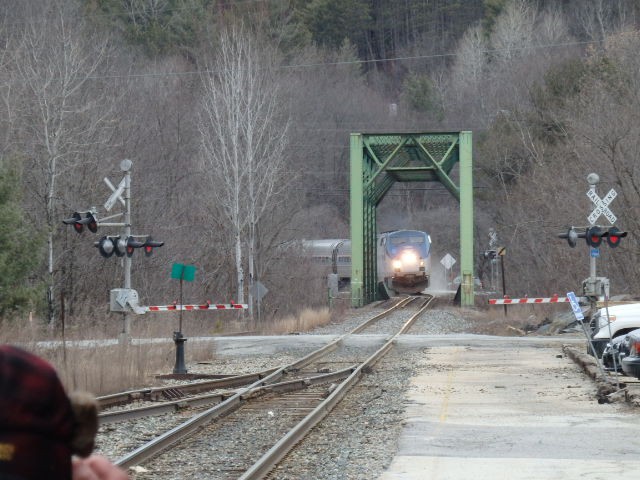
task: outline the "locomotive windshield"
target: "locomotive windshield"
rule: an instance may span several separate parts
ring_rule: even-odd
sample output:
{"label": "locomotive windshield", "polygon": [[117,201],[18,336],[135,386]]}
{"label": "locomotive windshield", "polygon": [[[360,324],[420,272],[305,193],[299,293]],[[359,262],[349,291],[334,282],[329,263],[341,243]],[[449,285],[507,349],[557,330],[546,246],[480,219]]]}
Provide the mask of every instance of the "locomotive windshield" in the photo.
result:
{"label": "locomotive windshield", "polygon": [[420,236],[410,236],[406,237],[392,237],[391,239],[391,243],[397,245],[403,244],[406,243],[417,244],[424,243],[425,239],[424,237]]}
{"label": "locomotive windshield", "polygon": [[397,231],[399,232],[394,232],[389,235],[389,240],[386,245],[387,252],[391,256],[395,256],[400,251],[409,248],[414,248],[418,252],[420,257],[425,258],[428,254],[430,247],[427,235],[421,232],[413,231]]}

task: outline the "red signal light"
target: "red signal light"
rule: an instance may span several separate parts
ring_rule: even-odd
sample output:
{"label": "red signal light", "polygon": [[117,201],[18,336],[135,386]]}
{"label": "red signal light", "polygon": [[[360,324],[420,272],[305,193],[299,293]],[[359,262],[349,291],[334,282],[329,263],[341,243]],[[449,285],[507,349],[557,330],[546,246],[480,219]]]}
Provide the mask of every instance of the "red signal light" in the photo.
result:
{"label": "red signal light", "polygon": [[68,225],[72,225],[74,229],[77,233],[82,233],[83,229],[83,224],[81,216],[79,212],[74,212],[71,218],[63,219],[63,223]]}
{"label": "red signal light", "polygon": [[98,229],[98,222],[96,217],[93,213],[89,212],[91,213],[87,213],[86,217],[88,221],[87,224],[88,229],[93,233],[96,233]]}
{"label": "red signal light", "polygon": [[607,234],[607,242],[611,248],[616,248],[620,243],[623,237],[627,236],[627,232],[621,231],[616,227],[610,227]]}
{"label": "red signal light", "polygon": [[605,233],[597,226],[592,226],[587,230],[586,235],[586,241],[588,245],[594,248],[599,247],[602,241],[602,237]]}
{"label": "red signal light", "polygon": [[153,249],[156,248],[164,246],[164,242],[158,241],[154,241],[151,236],[148,236],[143,246],[144,246],[145,255],[150,257],[153,253]]}
{"label": "red signal light", "polygon": [[71,218],[65,219],[64,218],[63,223],[68,225],[72,225],[74,229],[77,233],[82,233],[85,224],[91,232],[96,233],[98,229],[98,221],[94,213],[90,212],[87,213],[85,218],[82,217],[80,212],[74,212]]}
{"label": "red signal light", "polygon": [[133,236],[128,236],[126,242],[126,254],[129,258],[130,257],[132,256],[136,248],[140,248],[145,244],[142,242],[136,241]]}

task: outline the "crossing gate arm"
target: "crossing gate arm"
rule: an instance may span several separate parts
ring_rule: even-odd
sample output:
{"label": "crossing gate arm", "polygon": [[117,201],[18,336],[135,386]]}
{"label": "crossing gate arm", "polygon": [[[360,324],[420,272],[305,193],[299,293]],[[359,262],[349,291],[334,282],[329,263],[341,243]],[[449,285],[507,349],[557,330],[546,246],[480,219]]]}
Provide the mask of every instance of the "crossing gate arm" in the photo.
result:
{"label": "crossing gate arm", "polygon": [[[507,295],[503,298],[490,298],[488,301],[489,305],[524,305],[529,304],[552,303],[569,303],[569,298],[564,296],[562,297],[558,295],[554,295],[551,297],[537,297],[509,298]],[[578,301],[582,304],[589,304],[589,298],[585,297],[578,297]]]}
{"label": "crossing gate arm", "polygon": [[[566,296],[561,296],[555,295],[551,297],[542,297],[536,298],[532,297],[514,298],[510,298],[506,297],[502,299],[489,299],[488,302],[489,305],[507,305],[530,304],[558,303],[570,302]],[[587,299],[580,298],[580,301]]]}
{"label": "crossing gate arm", "polygon": [[248,304],[213,304],[205,303],[207,304],[191,305],[184,305],[176,304],[157,306],[149,306],[143,307],[146,312],[178,311],[214,310],[235,310],[248,309]]}
{"label": "crossing gate arm", "polygon": [[[528,298],[530,297],[516,298],[490,299],[488,301],[488,305],[511,305],[532,304],[555,303],[569,303],[569,299],[565,297],[552,296],[554,297],[538,298]],[[583,297],[576,297],[580,305],[589,305],[592,300],[592,297],[581,296]],[[598,307],[604,307],[605,296],[601,296],[597,297]],[[638,303],[636,302],[627,302],[630,303]]]}

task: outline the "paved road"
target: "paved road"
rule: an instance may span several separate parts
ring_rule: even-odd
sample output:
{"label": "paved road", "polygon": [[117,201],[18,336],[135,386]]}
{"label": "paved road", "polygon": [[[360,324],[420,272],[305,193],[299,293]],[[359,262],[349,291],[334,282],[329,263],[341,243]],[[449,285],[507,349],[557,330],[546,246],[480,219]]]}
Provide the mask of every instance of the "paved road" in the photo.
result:
{"label": "paved road", "polygon": [[632,410],[624,404],[597,404],[594,386],[568,358],[556,358],[561,352],[559,347],[515,339],[508,340],[499,342],[474,341],[455,345],[435,344],[427,350],[428,365],[420,375],[415,377],[409,396],[408,418],[399,441],[399,449],[390,467],[379,480],[498,479],[605,479],[634,477],[640,469],[640,412]]}

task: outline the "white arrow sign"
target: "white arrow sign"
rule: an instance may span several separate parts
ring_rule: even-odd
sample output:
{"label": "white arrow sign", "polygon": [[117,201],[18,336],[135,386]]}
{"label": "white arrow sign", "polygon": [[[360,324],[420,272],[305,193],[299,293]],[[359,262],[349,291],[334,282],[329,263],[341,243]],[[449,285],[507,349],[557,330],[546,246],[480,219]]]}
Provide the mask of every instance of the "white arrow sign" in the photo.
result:
{"label": "white arrow sign", "polygon": [[588,217],[589,223],[593,225],[601,215],[604,215],[612,225],[616,222],[617,218],[608,207],[611,202],[617,197],[617,192],[612,188],[603,199],[600,199],[594,190],[590,189],[587,194],[596,207]]}
{"label": "white arrow sign", "polygon": [[120,201],[125,207],[126,205],[124,200],[121,196],[125,189],[126,183],[124,178],[123,178],[116,189],[113,185],[105,176],[104,181],[107,185],[113,192],[111,196],[107,200],[104,205],[104,207],[108,212],[112,208],[116,201]]}

